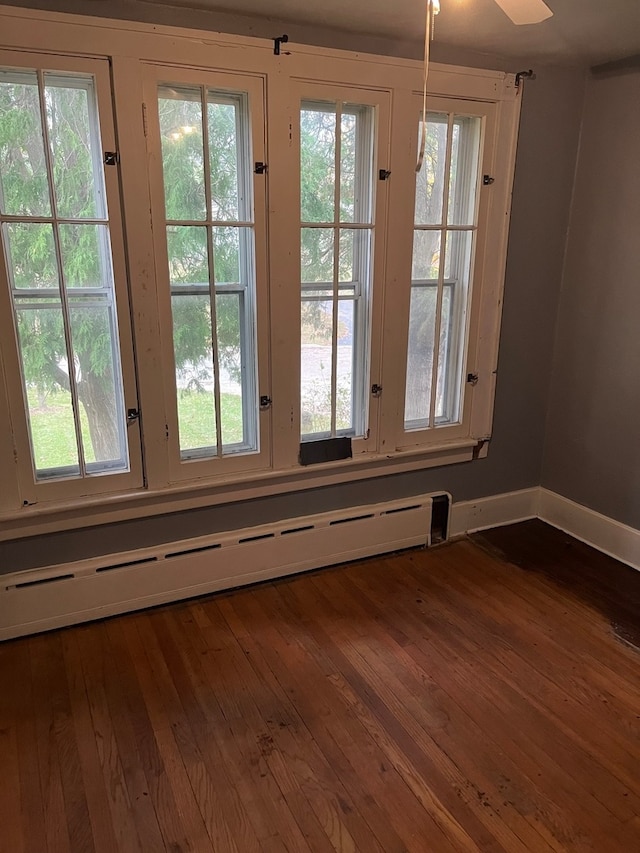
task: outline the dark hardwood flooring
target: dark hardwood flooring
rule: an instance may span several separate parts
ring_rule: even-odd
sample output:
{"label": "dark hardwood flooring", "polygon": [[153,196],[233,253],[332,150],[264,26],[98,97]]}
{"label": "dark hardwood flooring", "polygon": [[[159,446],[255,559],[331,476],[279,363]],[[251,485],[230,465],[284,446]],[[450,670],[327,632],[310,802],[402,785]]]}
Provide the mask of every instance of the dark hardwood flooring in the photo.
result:
{"label": "dark hardwood flooring", "polygon": [[640,575],[538,522],[528,522],[437,547],[371,560],[100,622],[0,644],[0,852],[7,853],[116,853],[120,851],[315,853],[330,851],[453,853],[460,851],[584,851],[632,853],[640,849]]}

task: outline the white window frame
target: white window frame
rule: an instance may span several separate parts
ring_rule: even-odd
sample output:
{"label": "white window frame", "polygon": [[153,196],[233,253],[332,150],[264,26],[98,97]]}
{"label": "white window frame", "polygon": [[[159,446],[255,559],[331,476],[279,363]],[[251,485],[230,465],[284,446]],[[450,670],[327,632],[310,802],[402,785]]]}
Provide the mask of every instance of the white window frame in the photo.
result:
{"label": "white window frame", "polygon": [[[10,480],[0,496],[0,537],[7,538],[54,529],[61,524],[73,527],[295,491],[463,461],[486,454],[491,431],[499,327],[520,97],[512,74],[431,64],[430,96],[485,104],[496,115],[491,129],[486,122],[482,173],[491,175],[495,182],[481,191],[487,198],[485,241],[477,241],[467,369],[478,374],[478,384],[465,395],[465,423],[423,438],[404,432],[404,365],[410,291],[413,196],[415,190],[416,104],[421,84],[420,62],[289,44],[285,54],[274,56],[273,41],[198,32],[192,30],[0,7],[0,49],[58,54],[60,70],[76,58],[79,44],[87,56],[108,57],[118,142],[102,139],[120,153],[120,167],[106,176],[121,185],[144,443],[144,482],[80,498],[72,493],[36,494],[28,479],[16,474],[15,456],[24,458],[24,438],[16,421],[15,365],[4,359],[0,398],[11,404],[10,421],[0,413],[0,427],[12,430],[13,442],[0,442],[0,469]],[[263,264],[269,288],[258,308],[258,361],[266,371],[257,391],[270,397],[274,404],[260,414],[261,445],[259,454],[185,463],[179,460],[166,376],[173,378],[172,347],[166,343],[170,317],[160,281],[162,264],[154,245],[150,198],[157,188],[150,183],[142,104],[150,102],[145,91],[145,74],[152,68],[166,81],[179,81],[170,70],[180,68],[193,80],[211,74],[211,89],[221,89],[220,76],[255,79],[263,89],[267,132],[255,146],[253,158],[269,164],[263,191],[256,182],[256,219],[261,191],[268,214],[268,248],[256,249],[257,264]],[[304,467],[299,464],[300,430],[299,213],[298,145],[295,137],[301,100],[330,99],[333,87],[335,100],[388,102],[388,116],[378,109],[377,168],[391,171],[390,180],[376,183],[377,205],[369,383],[383,386],[380,397],[370,397],[368,437],[353,441],[353,459]],[[126,314],[119,320],[123,338],[129,321]],[[114,487],[103,478],[102,490]]]}
{"label": "white window frame", "polygon": [[[36,479],[26,402],[23,395],[22,368],[19,352],[4,251],[0,241],[0,327],[2,355],[5,365],[5,376],[12,422],[19,496],[23,507],[42,502],[97,495],[108,492],[139,488],[143,485],[140,427],[137,417],[128,420],[125,428],[129,462],[126,470],[107,471],[69,476],[62,471],[58,477],[53,473]],[[117,169],[100,164],[97,168],[103,168],[106,210],[111,252],[110,260],[114,282],[115,309],[123,390],[123,418],[128,410],[138,411],[135,368],[134,363],[119,185]],[[116,150],[108,63],[102,60],[42,54],[19,53],[0,49],[0,67],[20,71],[40,71],[47,75],[92,77],[99,128],[91,128],[92,137],[99,131],[99,146],[94,155]],[[52,211],[47,220],[52,222],[65,221]],[[17,217],[28,222],[33,217]]]}

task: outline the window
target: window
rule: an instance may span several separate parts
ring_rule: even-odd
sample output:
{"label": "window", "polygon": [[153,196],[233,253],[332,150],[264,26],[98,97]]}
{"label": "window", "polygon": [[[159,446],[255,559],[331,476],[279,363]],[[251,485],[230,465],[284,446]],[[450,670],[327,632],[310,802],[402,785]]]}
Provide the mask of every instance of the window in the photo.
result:
{"label": "window", "polygon": [[424,166],[416,178],[415,163],[421,70],[417,63],[296,45],[289,53],[276,57],[271,43],[217,34],[214,41],[199,33],[59,18],[18,8],[0,11],[0,430],[10,438],[0,442],[0,512],[18,533],[35,530],[44,516],[79,525],[288,492],[471,459],[490,437],[508,216],[519,101],[512,75],[432,65]]}
{"label": "window", "polygon": [[159,114],[163,168],[168,262],[173,321],[173,333],[180,451],[183,460],[257,450],[255,327],[253,306],[255,287],[254,244],[246,95],[164,86],[159,89]]}
{"label": "window", "polygon": [[300,116],[301,184],[301,430],[303,439],[333,437],[341,435],[363,436],[367,429],[368,396],[369,308],[371,298],[373,221],[373,107],[339,102],[332,104],[303,102]]}
{"label": "window", "polygon": [[16,361],[23,400],[23,427],[30,449],[31,478],[35,484],[56,480],[82,480],[131,472],[132,465],[115,284],[108,196],[105,180],[95,74],[62,72],[31,68],[5,68],[0,70],[0,220],[3,261],[14,324]]}
{"label": "window", "polygon": [[416,178],[414,228],[404,422],[407,430],[439,427],[457,423],[461,416],[467,322],[474,237],[477,229],[477,192],[481,121],[480,117],[467,117],[451,114],[428,114],[424,160]]}

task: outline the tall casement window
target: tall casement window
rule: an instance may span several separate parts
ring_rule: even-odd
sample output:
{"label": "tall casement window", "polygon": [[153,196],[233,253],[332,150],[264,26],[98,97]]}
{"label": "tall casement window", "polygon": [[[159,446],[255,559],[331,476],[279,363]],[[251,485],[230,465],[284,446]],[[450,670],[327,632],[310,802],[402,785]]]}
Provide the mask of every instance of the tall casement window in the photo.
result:
{"label": "tall casement window", "polygon": [[[16,349],[4,351],[8,365],[16,360],[24,405],[24,422],[15,424],[18,445],[23,434],[29,451],[32,483],[72,480],[86,481],[132,472],[132,454],[128,432],[137,415],[129,350],[121,352],[114,271],[113,235],[118,243],[118,227],[111,228],[109,214],[118,210],[117,179],[105,183],[105,156],[98,107],[98,90],[105,82],[103,67],[101,85],[95,73],[30,67],[0,69],[0,218],[2,237],[2,264],[13,322]],[[119,282],[126,303],[126,285],[122,268],[121,246],[117,245]],[[133,455],[140,457],[134,428]],[[129,389],[125,403],[125,378]],[[84,64],[70,60],[69,66]],[[79,491],[92,490],[85,484]],[[22,471],[26,482],[30,473]]]}
{"label": "tall casement window", "polygon": [[424,160],[416,180],[411,292],[404,419],[406,430],[428,429],[460,423],[464,385],[463,380],[471,287],[471,273],[475,234],[478,226],[477,196],[482,118],[452,113],[432,113],[427,116]]}
{"label": "tall casement window", "polygon": [[[173,452],[182,463],[227,461],[230,465],[255,464],[261,445],[258,369],[256,224],[254,182],[259,180],[263,199],[265,175],[255,175],[254,158],[260,159],[253,133],[259,138],[261,120],[258,87],[253,83],[253,91],[220,89],[213,80],[201,80],[195,86],[177,72],[171,83],[161,82],[156,88],[157,119],[155,145],[161,167],[162,198],[156,197],[155,217],[164,219],[164,229],[157,235],[156,252],[162,263],[158,278],[170,299],[173,381],[167,386],[175,408],[176,431],[170,427]],[[263,224],[260,239],[265,239]]]}
{"label": "tall casement window", "polygon": [[363,436],[367,430],[370,320],[373,266],[372,253],[374,213],[374,107],[365,105],[303,101],[300,115],[301,219],[301,431],[303,440],[341,436]]}

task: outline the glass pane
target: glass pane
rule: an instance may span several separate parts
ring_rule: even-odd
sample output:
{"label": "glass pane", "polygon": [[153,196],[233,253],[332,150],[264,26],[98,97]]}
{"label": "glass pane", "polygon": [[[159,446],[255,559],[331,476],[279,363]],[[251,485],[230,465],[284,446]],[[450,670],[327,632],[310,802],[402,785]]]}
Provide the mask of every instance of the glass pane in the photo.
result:
{"label": "glass pane", "polygon": [[210,93],[208,105],[208,126],[211,187],[212,220],[234,220],[239,219],[239,193],[237,121],[238,102],[216,102],[216,97],[221,97]]}
{"label": "glass pane", "polygon": [[243,295],[236,292],[216,295],[216,312],[220,391],[220,404],[222,439],[223,446],[242,443],[244,439],[242,371],[243,364],[242,343],[242,307]]}
{"label": "glass pane", "polygon": [[314,107],[306,104],[301,111],[301,122],[300,126],[301,138],[301,221],[306,222],[334,222],[335,168],[336,124],[335,107],[329,105]]}
{"label": "glass pane", "polygon": [[355,222],[356,186],[356,161],[357,151],[356,146],[357,114],[344,112],[341,117],[340,183],[340,221],[345,222]]}
{"label": "glass pane", "polygon": [[453,286],[446,286],[443,292],[437,378],[435,415],[436,419],[442,422],[450,422],[455,419],[451,408],[456,407],[454,397],[455,376],[453,375],[455,368],[452,350],[453,337],[452,320],[452,308]]}
{"label": "glass pane", "polygon": [[201,93],[199,89],[182,89],[165,86],[159,89],[159,111],[163,166],[166,218],[170,220],[202,220],[206,219]]}
{"label": "glass pane", "polygon": [[441,233],[437,231],[423,231],[415,230],[414,235],[412,273],[412,281],[437,280],[439,273],[440,255]]}
{"label": "glass pane", "polygon": [[355,280],[354,267],[354,238],[357,232],[349,229],[343,229],[340,231],[339,264],[339,282],[352,282]]}
{"label": "glass pane", "polygon": [[59,229],[61,256],[65,285],[68,289],[78,288],[99,288],[109,291],[113,289],[109,235],[107,226],[88,224],[60,224]]}
{"label": "glass pane", "polygon": [[104,218],[106,214],[101,171],[94,167],[103,160],[97,137],[98,128],[94,101],[93,82],[90,78],[66,82],[50,75],[45,75],[45,97],[49,138],[54,176],[54,185],[58,216],[62,218]]}
{"label": "glass pane", "polygon": [[52,225],[48,224],[14,222],[3,226],[8,271],[12,286],[17,289],[40,289],[51,288],[58,292],[59,284]]}
{"label": "glass pane", "polygon": [[301,308],[301,429],[303,435],[326,432],[330,432],[332,403],[331,395],[332,351],[332,300],[303,302]]}
{"label": "glass pane", "polygon": [[471,260],[471,253],[473,241],[473,231],[449,231],[447,234],[447,243],[445,253],[445,258],[444,279],[459,281],[466,285],[469,279]]}
{"label": "glass pane", "polygon": [[85,418],[80,421],[86,463],[98,463],[93,470],[127,468],[127,454],[125,434],[124,407],[120,391],[121,385],[119,360],[115,352],[116,331],[111,308],[101,299],[75,298],[70,299],[69,310],[78,396]]}
{"label": "glass pane", "polygon": [[175,355],[178,417],[180,448],[184,455],[190,455],[186,451],[209,448],[214,456],[216,445],[216,420],[215,409],[211,314],[208,295],[173,295],[172,300],[174,351]]}
{"label": "glass pane", "polygon": [[46,162],[45,158],[37,80],[36,74],[31,72],[0,72],[0,212],[11,215],[50,216],[50,206]]}
{"label": "glass pane", "polygon": [[[428,421],[430,406],[437,292],[437,286],[414,287],[411,290],[409,333],[405,401],[405,425],[409,427],[418,425],[426,426]],[[411,422],[422,421],[419,425]]]}
{"label": "glass pane", "polygon": [[209,287],[209,271],[206,227],[169,225],[167,229],[167,241],[170,283],[172,286],[182,284]]}
{"label": "glass pane", "polygon": [[16,307],[18,336],[36,474],[40,478],[54,471],[58,474],[76,475],[80,473],[72,404],[69,388],[69,371],[64,337],[62,312],[59,301],[53,297],[47,301],[47,307],[38,307],[39,300],[21,300]]}
{"label": "glass pane", "polygon": [[451,164],[450,171],[448,222],[455,225],[474,225],[479,158],[479,148],[481,121],[480,117],[456,117],[453,127]]}
{"label": "glass pane", "polygon": [[241,276],[240,232],[243,231],[243,237],[251,237],[246,232],[251,229],[240,229],[236,227],[214,227],[213,232],[215,284],[235,284],[246,283],[247,275]]}
{"label": "glass pane", "polygon": [[353,394],[354,360],[355,304],[353,300],[340,300],[338,309],[337,356],[336,411],[336,430],[351,430],[353,426]]}
{"label": "glass pane", "polygon": [[[415,225],[427,225],[440,224],[442,219],[445,179],[446,153],[448,129],[448,115],[434,115],[428,114],[426,141],[424,158],[421,169],[416,178],[415,219]],[[419,128],[419,145],[422,123],[420,121]]]}
{"label": "glass pane", "polygon": [[307,283],[313,283],[317,282],[332,283],[334,274],[333,266],[334,262],[333,251],[334,233],[333,229],[315,228],[303,228],[301,235],[301,281]]}

